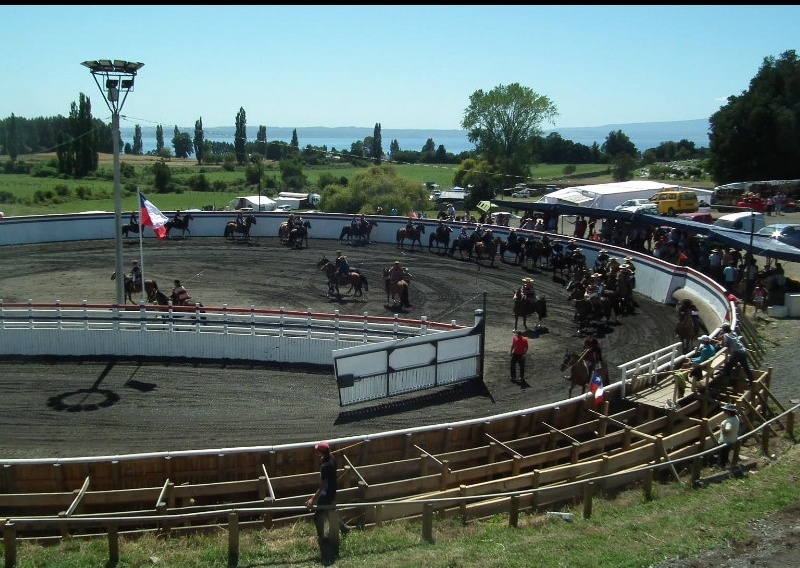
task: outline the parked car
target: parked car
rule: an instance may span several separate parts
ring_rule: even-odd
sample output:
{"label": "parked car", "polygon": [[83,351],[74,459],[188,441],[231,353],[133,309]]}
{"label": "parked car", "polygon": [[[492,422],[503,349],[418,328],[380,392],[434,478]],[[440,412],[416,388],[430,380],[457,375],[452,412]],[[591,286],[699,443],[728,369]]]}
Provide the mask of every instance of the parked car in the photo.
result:
{"label": "parked car", "polygon": [[523,189],[523,190],[518,191],[511,194],[511,197],[516,198],[526,198],[531,197],[531,191],[527,189]]}
{"label": "parked car", "polygon": [[615,211],[619,211],[623,210],[627,211],[631,210],[629,208],[638,206],[651,204],[650,200],[646,198],[637,198],[635,199],[629,199],[623,202],[619,205],[615,207]]}
{"label": "parked car", "polygon": [[652,203],[646,203],[646,204],[630,206],[626,207],[622,207],[616,210],[621,212],[640,213],[647,214],[658,215],[658,208],[656,204]]}
{"label": "parked car", "polygon": [[755,234],[770,237],[789,245],[800,248],[800,224],[794,224],[780,223],[778,224],[770,224],[758,230]]}
{"label": "parked car", "polygon": [[723,216],[714,221],[713,225],[722,228],[750,232],[757,232],[766,225],[763,213],[750,211],[745,211],[723,215]]}

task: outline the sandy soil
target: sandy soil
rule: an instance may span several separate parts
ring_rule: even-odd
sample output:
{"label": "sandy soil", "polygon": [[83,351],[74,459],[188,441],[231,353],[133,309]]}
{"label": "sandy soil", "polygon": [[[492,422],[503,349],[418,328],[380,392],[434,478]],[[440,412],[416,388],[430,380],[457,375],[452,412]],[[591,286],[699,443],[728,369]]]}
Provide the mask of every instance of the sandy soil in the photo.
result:
{"label": "sandy soil", "polygon": [[[561,281],[554,281],[551,274],[497,261],[494,267],[447,257],[427,250],[402,253],[393,245],[344,246],[350,264],[365,273],[371,288],[363,299],[348,297],[339,302],[328,299],[324,275],[314,266],[323,254],[332,257],[340,246],[337,241],[311,239],[309,249],[291,251],[272,238],[262,238],[256,247],[232,244],[219,237],[145,242],[145,275],[169,290],[173,279],[180,278],[195,299],[206,305],[292,309],[391,316],[380,275],[382,268],[399,258],[412,272],[411,307],[402,316],[471,324],[476,309],[486,309],[487,328],[484,384],[451,388],[341,409],[332,371],[186,362],[157,363],[145,361],[0,362],[0,386],[4,393],[0,426],[4,432],[4,457],[76,456],[285,443],[346,436],[486,416],[566,398],[570,386],[559,369],[566,350],[580,350],[582,340],[573,321],[574,310]],[[113,302],[114,243],[110,240],[0,248],[0,297],[6,302],[53,302]],[[599,332],[607,362],[614,366],[673,341],[674,310],[641,297],[637,315],[623,317]],[[548,314],[541,332],[527,332],[531,346],[525,384],[510,382],[509,351],[514,325],[511,303],[513,290],[527,274],[534,278],[536,290],[548,297]],[[138,256],[138,240],[124,246],[130,260]]]}

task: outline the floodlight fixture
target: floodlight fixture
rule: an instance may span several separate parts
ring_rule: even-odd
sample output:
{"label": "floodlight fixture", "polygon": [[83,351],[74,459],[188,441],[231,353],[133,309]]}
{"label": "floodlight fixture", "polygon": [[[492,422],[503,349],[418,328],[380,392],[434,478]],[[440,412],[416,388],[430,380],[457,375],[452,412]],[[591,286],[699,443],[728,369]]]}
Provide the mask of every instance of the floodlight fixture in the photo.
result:
{"label": "floodlight fixture", "polygon": [[[122,256],[123,249],[121,228],[122,224],[122,208],[119,149],[120,131],[119,121],[120,117],[120,112],[129,92],[133,90],[135,76],[144,64],[139,62],[130,62],[122,60],[103,60],[85,61],[81,64],[89,69],[112,114],[112,137],[114,157],[114,193],[115,215],[115,245],[116,267],[116,299],[117,305],[125,305],[124,279],[122,276],[124,268]],[[124,97],[120,100],[120,91],[124,92]],[[102,77],[105,81],[101,83],[98,77]]]}

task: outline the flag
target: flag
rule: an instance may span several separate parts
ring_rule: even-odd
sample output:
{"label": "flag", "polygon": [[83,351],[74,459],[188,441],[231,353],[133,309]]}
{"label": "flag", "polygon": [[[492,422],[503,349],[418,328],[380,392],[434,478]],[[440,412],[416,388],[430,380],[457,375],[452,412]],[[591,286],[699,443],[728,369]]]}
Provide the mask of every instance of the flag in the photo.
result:
{"label": "flag", "polygon": [[167,235],[167,231],[165,225],[169,219],[161,213],[155,206],[140,193],[139,195],[140,203],[140,224],[142,227],[151,226],[159,239],[165,239]]}
{"label": "flag", "polygon": [[594,394],[594,401],[595,405],[600,405],[603,401],[603,382],[600,376],[594,371],[589,387],[590,391]]}

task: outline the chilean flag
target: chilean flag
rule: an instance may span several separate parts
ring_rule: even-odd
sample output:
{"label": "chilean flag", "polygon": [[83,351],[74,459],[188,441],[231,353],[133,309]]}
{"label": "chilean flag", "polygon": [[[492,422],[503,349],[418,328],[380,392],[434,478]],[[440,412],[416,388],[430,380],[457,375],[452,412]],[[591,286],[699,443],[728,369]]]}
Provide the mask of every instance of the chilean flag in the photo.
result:
{"label": "chilean flag", "polygon": [[597,405],[601,404],[603,401],[603,383],[601,377],[594,371],[589,387],[590,391],[594,394],[594,404]]}
{"label": "chilean flag", "polygon": [[167,231],[165,225],[169,219],[161,213],[155,206],[140,193],[139,195],[140,205],[140,223],[142,227],[151,226],[154,232],[159,239],[165,239],[167,235]]}

